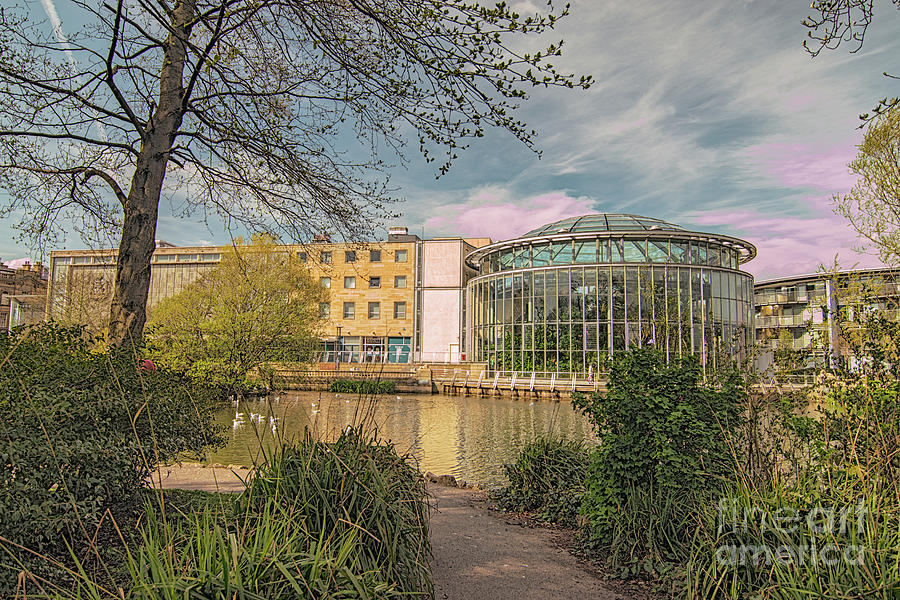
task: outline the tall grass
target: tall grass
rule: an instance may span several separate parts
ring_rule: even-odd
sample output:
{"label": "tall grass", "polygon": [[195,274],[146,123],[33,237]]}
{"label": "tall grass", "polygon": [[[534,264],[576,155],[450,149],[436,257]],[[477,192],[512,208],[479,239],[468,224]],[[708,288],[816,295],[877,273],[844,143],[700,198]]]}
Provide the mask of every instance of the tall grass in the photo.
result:
{"label": "tall grass", "polygon": [[403,593],[430,595],[431,589],[427,494],[424,480],[406,457],[399,455],[391,445],[381,443],[377,437],[368,438],[348,427],[333,444],[315,440],[309,432],[295,444],[276,447],[259,467],[248,489],[239,501],[244,512],[251,513],[270,499],[275,499],[310,531],[323,533],[330,537],[341,536],[353,532],[355,561],[363,571],[377,571]]}

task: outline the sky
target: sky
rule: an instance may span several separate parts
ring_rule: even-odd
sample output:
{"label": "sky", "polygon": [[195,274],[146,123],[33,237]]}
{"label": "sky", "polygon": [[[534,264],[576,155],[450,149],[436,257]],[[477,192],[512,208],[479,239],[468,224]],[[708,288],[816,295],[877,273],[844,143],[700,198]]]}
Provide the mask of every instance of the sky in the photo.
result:
{"label": "sky", "polygon": [[[502,131],[492,131],[463,154],[447,175],[437,179],[434,165],[417,158],[413,142],[408,161],[391,172],[391,184],[406,201],[394,208],[403,215],[389,224],[406,225],[414,233],[428,237],[455,235],[507,239],[554,220],[593,212],[628,213],[660,218],[691,229],[740,237],[758,246],[758,257],[742,266],[759,280],[812,272],[837,260],[844,267],[880,265],[875,256],[854,252],[859,241],[844,219],[832,211],[832,196],[848,192],[854,181],[847,167],[862,136],[858,114],[869,111],[881,97],[897,95],[900,84],[882,73],[900,73],[900,12],[887,1],[876,2],[876,13],[862,50],[851,54],[849,45],[811,57],[801,46],[807,31],[800,23],[810,10],[805,0],[734,0],[704,3],[686,0],[610,2],[572,0],[571,14],[546,41],[565,40],[564,57],[554,62],[563,70],[592,75],[597,83],[588,90],[538,89],[518,113],[537,133],[539,156]],[[174,216],[176,211],[164,204],[156,237],[181,245],[204,245],[228,242],[227,232],[215,223]],[[36,258],[11,230],[12,217],[0,221],[0,256],[4,260]],[[543,2],[511,2],[521,14],[543,9]],[[75,234],[60,245],[69,248],[85,247]],[[61,27],[66,30],[63,0],[55,0],[63,17]],[[54,0],[43,0],[36,8],[52,6]]]}

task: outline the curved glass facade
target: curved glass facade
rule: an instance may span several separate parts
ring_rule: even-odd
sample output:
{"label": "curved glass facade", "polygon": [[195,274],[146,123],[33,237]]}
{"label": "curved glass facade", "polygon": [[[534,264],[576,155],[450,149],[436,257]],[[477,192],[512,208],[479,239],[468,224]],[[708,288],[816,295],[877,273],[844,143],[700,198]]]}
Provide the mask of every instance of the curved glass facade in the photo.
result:
{"label": "curved glass facade", "polygon": [[747,242],[726,236],[690,232],[669,223],[631,215],[588,215],[549,224],[517,239],[479,248],[466,259],[480,274],[468,283],[468,352],[473,360],[487,363],[489,369],[522,372],[588,372],[614,353],[630,346],[654,345],[671,357],[697,353],[705,361],[712,362],[720,355],[740,356],[753,340],[753,277],[739,270],[739,265],[755,256],[755,248]]}

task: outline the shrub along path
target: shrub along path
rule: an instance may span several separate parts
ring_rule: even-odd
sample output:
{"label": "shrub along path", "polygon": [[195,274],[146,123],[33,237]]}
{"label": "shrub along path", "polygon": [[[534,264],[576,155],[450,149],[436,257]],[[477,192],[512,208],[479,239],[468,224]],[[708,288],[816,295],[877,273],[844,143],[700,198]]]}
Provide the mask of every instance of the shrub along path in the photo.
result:
{"label": "shrub along path", "polygon": [[431,536],[433,551],[432,565],[436,600],[459,600],[475,598],[487,600],[606,600],[631,598],[619,593],[580,563],[578,559],[553,541],[554,531],[541,527],[527,527],[502,514],[489,510],[486,493],[463,489],[429,485],[436,507],[431,519]]}

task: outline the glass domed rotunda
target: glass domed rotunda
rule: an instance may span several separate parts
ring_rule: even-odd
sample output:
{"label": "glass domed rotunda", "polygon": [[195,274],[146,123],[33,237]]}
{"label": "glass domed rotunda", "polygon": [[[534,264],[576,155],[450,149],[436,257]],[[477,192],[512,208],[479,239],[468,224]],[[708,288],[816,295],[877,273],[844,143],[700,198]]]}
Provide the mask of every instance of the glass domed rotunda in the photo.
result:
{"label": "glass domed rotunda", "polygon": [[695,353],[708,363],[723,355],[741,356],[753,341],[753,277],[739,268],[756,255],[756,248],[748,242],[729,236],[692,231],[658,219],[626,214],[590,214],[549,223],[514,239],[486,245],[467,255],[466,262],[479,273],[467,283],[467,351],[472,360],[485,362],[491,370],[526,372],[587,372],[618,351],[653,344],[671,358]]}

